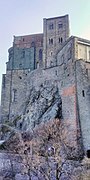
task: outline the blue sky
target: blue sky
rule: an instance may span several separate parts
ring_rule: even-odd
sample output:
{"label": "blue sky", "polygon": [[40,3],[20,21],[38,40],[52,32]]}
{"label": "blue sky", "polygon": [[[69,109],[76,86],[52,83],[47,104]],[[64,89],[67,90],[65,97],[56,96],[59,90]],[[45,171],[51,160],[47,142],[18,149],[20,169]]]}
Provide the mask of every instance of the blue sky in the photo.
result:
{"label": "blue sky", "polygon": [[5,64],[8,60],[8,48],[12,46],[13,40],[13,35],[21,35],[34,33],[38,33],[43,31],[43,18],[45,18],[69,14],[70,22],[70,34],[73,35],[79,36],[85,38],[90,39],[90,0],[0,0],[0,92],[1,90],[1,82],[2,74],[5,73],[5,69],[6,65]]}

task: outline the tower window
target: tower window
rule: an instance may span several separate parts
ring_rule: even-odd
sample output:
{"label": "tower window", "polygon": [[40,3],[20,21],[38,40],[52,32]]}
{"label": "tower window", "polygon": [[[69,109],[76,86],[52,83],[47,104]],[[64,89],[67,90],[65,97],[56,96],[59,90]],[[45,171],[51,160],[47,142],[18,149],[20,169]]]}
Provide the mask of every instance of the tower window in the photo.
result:
{"label": "tower window", "polygon": [[62,45],[63,40],[62,36],[60,39],[59,37],[59,43],[61,43]]}
{"label": "tower window", "polygon": [[51,39],[51,44],[53,44],[53,39]]}
{"label": "tower window", "polygon": [[61,40],[59,37],[59,42],[60,44]]}
{"label": "tower window", "polygon": [[53,38],[49,39],[49,44],[51,44],[52,46],[53,42],[53,39],[51,39]]}
{"label": "tower window", "polygon": [[61,36],[61,44],[63,42],[63,38]]}
{"label": "tower window", "polygon": [[61,23],[59,23],[58,26],[59,29],[63,28],[63,24]]}
{"label": "tower window", "polygon": [[53,23],[49,25],[49,30],[52,30],[54,28]]}

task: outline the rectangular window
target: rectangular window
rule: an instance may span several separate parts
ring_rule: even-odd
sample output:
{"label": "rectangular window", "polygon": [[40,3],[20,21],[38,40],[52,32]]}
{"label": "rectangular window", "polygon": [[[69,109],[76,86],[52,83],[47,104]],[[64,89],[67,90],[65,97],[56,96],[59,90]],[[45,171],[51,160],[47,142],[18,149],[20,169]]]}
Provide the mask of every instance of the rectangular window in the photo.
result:
{"label": "rectangular window", "polygon": [[49,26],[49,30],[55,29],[54,28],[53,24],[50,24]]}
{"label": "rectangular window", "polygon": [[85,97],[85,93],[83,89],[82,92],[82,96]]}
{"label": "rectangular window", "polygon": [[63,24],[61,23],[59,24],[58,25],[58,29],[59,29],[63,28]]}

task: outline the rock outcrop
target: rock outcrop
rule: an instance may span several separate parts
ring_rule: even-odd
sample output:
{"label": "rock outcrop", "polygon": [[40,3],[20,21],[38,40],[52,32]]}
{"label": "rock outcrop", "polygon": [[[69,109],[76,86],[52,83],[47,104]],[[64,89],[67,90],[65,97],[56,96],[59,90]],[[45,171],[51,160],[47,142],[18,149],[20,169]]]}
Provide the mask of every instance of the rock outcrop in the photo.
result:
{"label": "rock outcrop", "polygon": [[25,131],[32,130],[36,125],[37,127],[40,123],[44,122],[44,123],[55,118],[61,118],[62,114],[62,110],[61,112],[62,107],[62,103],[58,88],[59,87],[52,85],[54,84],[44,85],[46,84],[41,84],[37,91],[34,87],[30,90],[30,94],[27,102],[26,103],[25,107],[24,112],[17,124],[17,128],[22,130]]}

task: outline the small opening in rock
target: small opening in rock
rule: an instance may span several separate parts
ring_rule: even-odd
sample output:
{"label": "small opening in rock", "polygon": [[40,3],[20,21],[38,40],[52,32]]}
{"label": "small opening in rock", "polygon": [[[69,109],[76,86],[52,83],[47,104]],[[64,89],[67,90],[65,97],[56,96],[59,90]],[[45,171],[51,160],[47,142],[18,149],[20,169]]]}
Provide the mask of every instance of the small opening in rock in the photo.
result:
{"label": "small opening in rock", "polygon": [[29,113],[29,110],[27,110],[27,113]]}
{"label": "small opening in rock", "polygon": [[25,156],[27,153],[27,151],[25,149],[24,152]]}
{"label": "small opening in rock", "polygon": [[22,79],[21,75],[20,77],[19,75],[19,79]]}
{"label": "small opening in rock", "polygon": [[87,157],[90,158],[90,150],[87,150]]}

